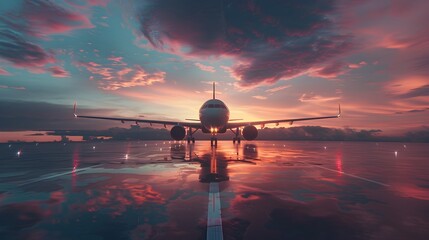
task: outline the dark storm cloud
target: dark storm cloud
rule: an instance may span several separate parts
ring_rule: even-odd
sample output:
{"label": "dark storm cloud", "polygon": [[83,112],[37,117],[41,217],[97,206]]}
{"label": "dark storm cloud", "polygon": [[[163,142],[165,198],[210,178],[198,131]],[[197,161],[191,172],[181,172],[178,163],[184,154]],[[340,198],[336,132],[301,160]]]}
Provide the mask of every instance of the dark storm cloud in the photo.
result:
{"label": "dark storm cloud", "polygon": [[4,16],[0,18],[0,20],[10,27],[11,29],[36,37],[43,37],[50,34],[64,33],[75,29],[90,28],[94,27],[87,16],[80,12],[70,10],[60,6],[48,0],[27,0],[22,2],[22,7],[18,10],[14,12],[8,13]]}
{"label": "dark storm cloud", "polygon": [[[0,101],[0,131],[19,131],[30,130],[37,131],[61,129],[102,129],[116,124],[106,121],[86,121],[83,119],[75,119],[73,116],[73,108],[72,104],[68,105],[63,105],[38,102],[12,101]],[[79,109],[79,114],[91,114],[95,115],[112,114],[109,110],[99,110]]]}
{"label": "dark storm cloud", "polygon": [[[254,59],[249,63],[242,64],[237,66],[233,69],[234,73],[242,80],[241,85],[247,85],[256,84],[264,81],[272,83],[282,78],[290,78],[299,75],[313,67],[317,67],[332,59],[336,56],[340,54],[343,50],[349,48],[349,43],[345,40],[348,37],[338,36],[327,38],[320,38],[312,36],[308,37],[302,37],[300,40],[296,40],[295,44],[291,46],[285,46],[280,49],[274,49],[272,52],[264,54],[264,56],[260,56],[256,55]],[[315,49],[311,49],[311,47],[315,47]]]}
{"label": "dark storm cloud", "polygon": [[241,85],[250,85],[262,82],[274,82],[282,78],[292,77],[302,73],[312,67],[325,64],[351,47],[350,38],[336,33],[335,27],[329,19],[335,9],[333,0],[307,0],[277,1],[273,0],[259,1],[255,0],[225,1],[167,0],[165,1],[149,1],[142,9],[138,17],[142,33],[152,46],[159,49],[180,51],[184,54],[203,56],[218,55],[229,55],[238,58],[241,63],[233,67],[233,74],[241,80]]}
{"label": "dark storm cloud", "polygon": [[[0,18],[0,57],[8,61],[17,67],[28,68],[34,72],[44,72],[43,66],[56,62],[54,54],[33,43],[41,38],[46,39],[47,35],[65,33],[75,29],[90,28],[94,27],[91,23],[89,19],[85,14],[68,10],[55,4],[50,1],[38,0],[27,0],[22,2],[19,9],[3,14]],[[58,67],[53,67],[57,69],[48,69],[55,76],[65,77],[65,72],[59,73]]]}
{"label": "dark storm cloud", "polygon": [[40,67],[45,65],[49,63],[54,63],[55,59],[52,54],[46,51],[40,47],[28,41],[20,34],[14,31],[6,29],[0,29],[0,57],[12,63],[16,66],[21,67]]}

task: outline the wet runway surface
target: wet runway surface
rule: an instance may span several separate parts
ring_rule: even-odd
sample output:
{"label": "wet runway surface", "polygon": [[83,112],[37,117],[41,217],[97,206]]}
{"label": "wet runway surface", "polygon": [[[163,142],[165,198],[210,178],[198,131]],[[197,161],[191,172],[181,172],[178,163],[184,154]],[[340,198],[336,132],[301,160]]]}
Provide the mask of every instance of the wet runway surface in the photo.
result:
{"label": "wet runway surface", "polygon": [[233,145],[231,141],[221,141],[217,148],[211,148],[208,141],[199,141],[195,145],[181,144],[165,141],[142,141],[138,142],[0,144],[0,239],[243,239],[429,239],[429,144],[407,143],[302,142],[256,141]]}

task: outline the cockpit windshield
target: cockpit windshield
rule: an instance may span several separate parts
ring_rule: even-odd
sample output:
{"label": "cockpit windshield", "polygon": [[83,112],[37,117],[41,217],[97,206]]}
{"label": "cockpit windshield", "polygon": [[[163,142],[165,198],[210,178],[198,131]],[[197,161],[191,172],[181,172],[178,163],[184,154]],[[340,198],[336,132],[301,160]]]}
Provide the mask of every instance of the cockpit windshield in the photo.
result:
{"label": "cockpit windshield", "polygon": [[226,106],[223,104],[205,104],[202,108],[202,109],[209,108],[219,108],[226,109]]}

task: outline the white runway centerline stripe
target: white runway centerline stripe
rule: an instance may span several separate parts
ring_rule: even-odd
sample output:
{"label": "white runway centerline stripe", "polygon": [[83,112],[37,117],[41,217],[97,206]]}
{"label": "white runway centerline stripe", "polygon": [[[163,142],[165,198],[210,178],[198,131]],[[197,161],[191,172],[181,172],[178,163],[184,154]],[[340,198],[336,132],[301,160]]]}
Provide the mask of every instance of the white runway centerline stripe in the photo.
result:
{"label": "white runway centerline stripe", "polygon": [[208,211],[207,222],[207,240],[223,240],[222,220],[221,215],[220,195],[219,190],[219,184],[216,182],[212,182],[211,184],[210,182],[209,193]]}
{"label": "white runway centerline stripe", "polygon": [[316,167],[330,171],[337,172],[344,175],[358,179],[369,182],[380,185],[386,187],[390,187],[390,185],[373,180],[366,178],[355,175],[332,169],[316,165],[310,165]]}
{"label": "white runway centerline stripe", "polygon": [[69,171],[62,173],[37,178],[26,181],[18,185],[19,186],[27,185],[30,184],[46,180],[51,179],[62,176],[74,173],[76,173],[84,171],[98,166],[102,165],[104,164],[99,164],[88,167],[82,168],[80,168],[75,170]]}

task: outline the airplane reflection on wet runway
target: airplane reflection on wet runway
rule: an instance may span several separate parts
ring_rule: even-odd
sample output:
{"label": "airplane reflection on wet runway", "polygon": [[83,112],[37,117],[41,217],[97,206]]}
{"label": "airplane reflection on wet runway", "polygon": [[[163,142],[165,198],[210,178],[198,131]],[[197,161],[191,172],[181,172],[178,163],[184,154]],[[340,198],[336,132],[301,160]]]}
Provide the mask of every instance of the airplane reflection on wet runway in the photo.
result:
{"label": "airplane reflection on wet runway", "polygon": [[427,176],[429,165],[425,158],[429,153],[425,145],[392,143],[290,142],[256,142],[249,144],[234,145],[229,142],[221,142],[215,149],[203,142],[192,144],[170,144],[166,142],[106,142],[102,143],[71,143],[64,145],[60,143],[0,145],[0,181],[0,234],[3,239],[29,239],[36,237],[44,239],[217,239],[282,239],[286,238],[301,239],[427,239],[429,232],[429,218],[425,213],[429,199],[429,180]]}
{"label": "airplane reflection on wet runway", "polygon": [[200,175],[200,182],[215,182],[228,181],[229,179],[227,169],[227,165],[230,163],[257,164],[253,161],[258,160],[257,146],[253,144],[245,144],[243,148],[243,156],[239,156],[239,146],[241,145],[236,145],[236,149],[235,159],[231,156],[227,159],[225,152],[218,152],[216,147],[211,147],[211,151],[200,156],[196,155],[194,151],[194,145],[192,144],[187,145],[183,144],[172,144],[170,148],[171,158],[172,160],[181,159],[187,162],[196,162],[201,164]]}

